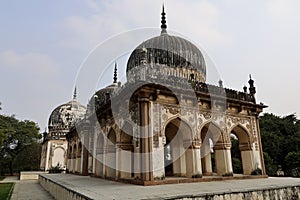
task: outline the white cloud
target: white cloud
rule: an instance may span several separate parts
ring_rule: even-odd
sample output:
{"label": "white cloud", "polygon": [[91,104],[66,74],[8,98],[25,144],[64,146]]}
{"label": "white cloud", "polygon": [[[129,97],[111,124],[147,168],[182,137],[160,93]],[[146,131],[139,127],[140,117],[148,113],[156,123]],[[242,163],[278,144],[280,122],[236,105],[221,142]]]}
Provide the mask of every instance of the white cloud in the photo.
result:
{"label": "white cloud", "polygon": [[297,0],[271,0],[267,1],[267,13],[275,20],[279,21],[283,21],[295,19],[299,11],[300,2]]}
{"label": "white cloud", "polygon": [[[160,17],[162,3],[160,0],[152,1],[124,0],[121,1],[97,2],[91,0],[87,0],[86,5],[90,10],[91,14],[84,16],[70,16],[65,19],[65,26],[73,36],[63,41],[63,45],[74,48],[85,48],[89,50],[96,46],[99,43],[113,35],[135,28],[148,27],[160,27]],[[188,1],[190,2],[177,1],[174,4],[172,0],[165,2],[165,7],[167,14],[167,19],[168,29],[176,31],[191,38],[195,38],[199,41],[205,41],[205,45],[220,45],[225,43],[226,39],[218,29],[218,10],[216,6],[208,1]]]}
{"label": "white cloud", "polygon": [[58,73],[58,70],[60,66],[47,55],[45,54],[29,52],[24,54],[19,54],[14,51],[8,50],[9,51],[0,52],[0,65],[4,68],[5,68],[19,72],[37,75],[53,75]]}
{"label": "white cloud", "polygon": [[[3,112],[7,114],[15,114],[22,119],[30,119],[39,123],[39,125],[44,127],[50,111],[51,111],[56,104],[62,101],[66,91],[65,87],[62,83],[63,77],[61,77],[60,72],[61,66],[56,61],[46,54],[30,52],[24,53],[19,53],[10,50],[6,51],[0,52],[0,74],[2,75],[0,81],[0,91],[5,91],[4,95],[2,95],[0,100],[2,103]],[[47,113],[44,109],[48,109]]]}

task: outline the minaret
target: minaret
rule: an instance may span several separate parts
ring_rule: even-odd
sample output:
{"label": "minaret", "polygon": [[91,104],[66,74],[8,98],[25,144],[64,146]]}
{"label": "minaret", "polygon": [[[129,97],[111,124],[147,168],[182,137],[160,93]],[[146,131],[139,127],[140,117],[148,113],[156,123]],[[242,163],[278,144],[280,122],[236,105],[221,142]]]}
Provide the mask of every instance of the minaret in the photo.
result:
{"label": "minaret", "polygon": [[254,96],[256,92],[256,88],[254,86],[254,80],[252,80],[251,75],[251,73],[249,76],[250,80],[248,81],[249,85],[249,90],[250,94],[252,94]]}
{"label": "minaret", "polygon": [[166,28],[167,30],[166,20],[166,16],[165,18],[166,13],[164,11],[164,3],[162,7],[161,20],[161,34],[167,34]]}
{"label": "minaret", "polygon": [[114,74],[113,79],[113,83],[116,84],[117,84],[117,63],[115,62]]}
{"label": "minaret", "polygon": [[75,85],[73,96],[73,100],[76,100],[77,96],[77,87]]}

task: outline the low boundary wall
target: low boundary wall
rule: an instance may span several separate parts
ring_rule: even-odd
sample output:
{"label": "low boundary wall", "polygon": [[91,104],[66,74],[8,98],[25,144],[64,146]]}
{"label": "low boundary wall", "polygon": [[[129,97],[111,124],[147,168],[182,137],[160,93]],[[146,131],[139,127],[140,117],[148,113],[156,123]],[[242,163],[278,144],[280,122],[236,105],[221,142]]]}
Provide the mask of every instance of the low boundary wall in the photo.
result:
{"label": "low boundary wall", "polygon": [[[245,188],[240,191],[216,192],[196,194],[185,194],[158,198],[157,196],[152,198],[156,200],[160,199],[171,200],[171,199],[184,200],[232,200],[249,199],[253,200],[276,199],[284,199],[289,200],[300,199],[300,185],[291,186],[278,186],[270,185],[257,189],[249,189]],[[66,184],[64,185],[58,181],[59,182],[55,182],[46,176],[40,175],[39,177],[39,181],[42,187],[50,193],[55,199],[60,200],[83,200],[98,199],[92,197],[88,194],[82,194],[76,191],[76,188],[72,188]],[[143,185],[139,187],[144,187]]]}

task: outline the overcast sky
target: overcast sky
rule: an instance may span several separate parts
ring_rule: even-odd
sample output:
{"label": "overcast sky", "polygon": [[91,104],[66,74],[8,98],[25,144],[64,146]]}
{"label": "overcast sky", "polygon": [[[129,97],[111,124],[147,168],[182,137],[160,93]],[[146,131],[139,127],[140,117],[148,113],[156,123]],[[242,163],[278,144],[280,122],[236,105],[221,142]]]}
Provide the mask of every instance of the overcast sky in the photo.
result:
{"label": "overcast sky", "polygon": [[[46,127],[49,115],[56,106],[71,100],[77,74],[82,63],[96,46],[114,35],[138,28],[154,27],[159,29],[160,23],[161,4],[165,4],[168,29],[173,30],[189,38],[195,43],[203,48],[215,64],[225,87],[240,90],[247,83],[249,74],[252,74],[257,90],[257,102],[263,102],[270,107],[264,111],[282,115],[287,115],[296,112],[299,117],[300,109],[298,103],[300,98],[298,77],[300,70],[300,0],[244,0],[193,0],[182,1],[176,0],[156,0],[152,1],[130,0],[108,1],[79,0],[59,1],[28,1],[0,1],[0,99],[2,109],[1,113],[10,115],[14,114],[21,119],[29,119],[37,122],[42,130]],[[78,99],[86,106],[88,97],[82,96],[78,90]],[[126,65],[119,66],[120,73],[124,72]],[[106,70],[105,66],[99,66],[99,70]],[[111,77],[106,83],[111,84]]]}

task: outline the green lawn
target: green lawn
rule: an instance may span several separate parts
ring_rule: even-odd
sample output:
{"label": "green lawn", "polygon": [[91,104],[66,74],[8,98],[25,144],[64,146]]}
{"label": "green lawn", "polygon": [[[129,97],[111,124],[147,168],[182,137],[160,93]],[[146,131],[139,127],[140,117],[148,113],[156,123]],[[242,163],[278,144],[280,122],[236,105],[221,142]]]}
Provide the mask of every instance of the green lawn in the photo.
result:
{"label": "green lawn", "polygon": [[0,198],[1,200],[5,200],[10,199],[12,192],[14,184],[15,183],[0,183]]}

